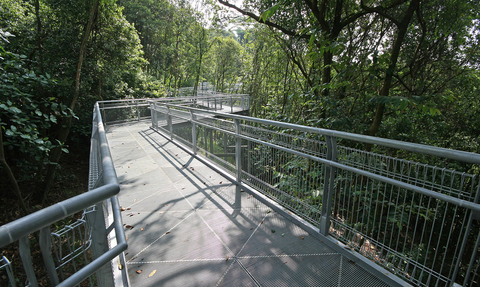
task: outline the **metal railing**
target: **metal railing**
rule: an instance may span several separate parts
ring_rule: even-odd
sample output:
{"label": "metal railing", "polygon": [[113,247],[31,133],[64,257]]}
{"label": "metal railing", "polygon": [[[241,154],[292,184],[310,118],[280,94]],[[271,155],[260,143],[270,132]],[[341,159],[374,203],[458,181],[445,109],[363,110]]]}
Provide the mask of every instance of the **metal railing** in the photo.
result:
{"label": "metal railing", "polygon": [[[125,272],[119,275],[120,279],[114,279],[114,270],[124,269],[124,259],[123,252],[127,247],[118,200],[116,196],[119,191],[119,186],[110,153],[106,137],[99,104],[94,106],[90,159],[89,191],[46,208],[4,225],[0,227],[0,248],[9,248],[13,243],[18,242],[20,255],[26,279],[25,284],[18,282],[21,286],[27,285],[34,287],[39,285],[37,276],[39,271],[44,270],[51,286],[74,286],[78,284],[94,286],[114,286],[114,280],[120,280],[121,286],[128,286],[128,279]],[[0,269],[7,272],[10,285],[15,287],[17,283],[11,265],[7,258],[2,258]],[[32,260],[32,256],[37,253],[39,248],[43,259]],[[81,212],[79,220],[77,214]]]}
{"label": "metal railing", "polygon": [[246,111],[250,110],[250,97],[245,94],[233,94],[213,92],[199,92],[197,96],[181,97],[169,97],[150,99],[130,99],[103,101],[98,101],[104,123],[113,124],[135,120],[141,120],[150,119],[150,106],[149,102],[166,102],[172,104],[181,105],[199,108],[212,111],[226,112],[230,113]]}
{"label": "metal railing", "polygon": [[319,233],[344,245],[354,253],[377,264],[411,284],[418,286],[478,286],[480,259],[480,194],[479,173],[480,155],[435,147],[373,137],[209,111],[176,102],[151,101],[152,127],[193,153],[220,167],[244,189],[253,188],[317,228]]}

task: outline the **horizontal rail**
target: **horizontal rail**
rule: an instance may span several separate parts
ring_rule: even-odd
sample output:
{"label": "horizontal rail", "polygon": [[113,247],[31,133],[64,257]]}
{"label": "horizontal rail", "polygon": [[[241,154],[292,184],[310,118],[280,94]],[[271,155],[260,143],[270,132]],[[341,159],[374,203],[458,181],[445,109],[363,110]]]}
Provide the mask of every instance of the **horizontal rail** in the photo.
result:
{"label": "horizontal rail", "polygon": [[[269,125],[296,130],[308,133],[313,133],[321,135],[335,137],[362,142],[363,143],[372,144],[409,151],[417,153],[422,153],[430,155],[443,157],[447,158],[475,164],[480,164],[480,155],[475,153],[455,150],[444,148],[425,145],[407,142],[351,133],[312,127],[276,121],[226,113],[209,111],[208,113],[217,116],[225,118],[242,120],[262,124]],[[205,110],[188,107],[186,109],[202,113],[207,113]],[[164,106],[176,107],[176,104],[167,104]]]}

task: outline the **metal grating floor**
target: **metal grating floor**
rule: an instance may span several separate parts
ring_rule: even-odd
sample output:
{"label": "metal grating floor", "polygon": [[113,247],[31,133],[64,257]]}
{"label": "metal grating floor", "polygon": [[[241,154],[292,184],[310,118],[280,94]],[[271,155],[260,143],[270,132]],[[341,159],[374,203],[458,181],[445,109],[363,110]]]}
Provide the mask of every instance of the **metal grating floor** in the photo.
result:
{"label": "metal grating floor", "polygon": [[127,267],[131,286],[346,286],[384,286],[388,285],[332,249],[246,192],[237,192],[233,184],[149,128],[148,121],[109,127],[107,133],[112,155],[121,186],[119,202],[126,211],[122,211],[129,246],[126,252]]}

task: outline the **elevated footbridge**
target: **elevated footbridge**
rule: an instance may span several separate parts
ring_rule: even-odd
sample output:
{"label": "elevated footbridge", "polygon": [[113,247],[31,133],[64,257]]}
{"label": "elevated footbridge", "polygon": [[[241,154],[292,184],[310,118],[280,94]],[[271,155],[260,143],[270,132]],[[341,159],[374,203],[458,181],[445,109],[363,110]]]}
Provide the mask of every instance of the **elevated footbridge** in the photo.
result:
{"label": "elevated footbridge", "polygon": [[[235,114],[248,112],[249,101],[247,96],[224,95],[212,98],[194,97],[99,102],[95,105],[92,138],[90,190],[81,195],[0,227],[0,248],[18,245],[24,270],[12,269],[11,258],[4,257],[0,263],[0,275],[13,286],[24,286],[16,278],[22,278],[30,286],[39,286],[41,282],[62,286],[244,286],[478,286],[480,273],[480,187],[478,175],[480,155],[466,152],[266,120]],[[43,259],[32,260],[39,248]],[[83,209],[82,215],[60,225]],[[39,244],[32,243],[32,238],[39,238]]]}

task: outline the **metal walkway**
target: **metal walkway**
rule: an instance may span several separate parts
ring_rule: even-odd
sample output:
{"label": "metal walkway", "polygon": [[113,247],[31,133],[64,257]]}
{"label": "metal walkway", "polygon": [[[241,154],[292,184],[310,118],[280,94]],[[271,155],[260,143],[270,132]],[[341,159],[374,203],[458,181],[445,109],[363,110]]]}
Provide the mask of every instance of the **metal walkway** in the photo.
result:
{"label": "metal walkway", "polygon": [[128,249],[125,254],[131,286],[327,286],[389,286],[358,265],[259,201],[247,192],[236,192],[236,186],[216,172],[203,164],[151,129],[151,122],[137,122],[107,127],[107,136],[116,170],[121,186],[119,197],[127,237]]}

